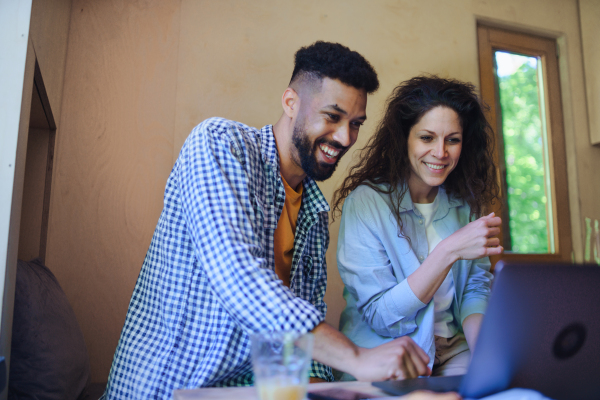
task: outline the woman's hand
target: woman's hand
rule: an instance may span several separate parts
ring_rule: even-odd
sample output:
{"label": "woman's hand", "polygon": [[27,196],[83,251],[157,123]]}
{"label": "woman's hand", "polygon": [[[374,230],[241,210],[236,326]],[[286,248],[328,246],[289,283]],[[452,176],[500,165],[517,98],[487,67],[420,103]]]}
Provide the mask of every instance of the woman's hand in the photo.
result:
{"label": "woman's hand", "polygon": [[443,241],[452,259],[452,263],[458,260],[472,260],[493,255],[497,255],[503,253],[503,248],[500,244],[500,240],[496,236],[500,234],[501,218],[492,213],[468,224],[455,232]]}
{"label": "woman's hand", "polygon": [[503,221],[492,213],[462,227],[437,245],[417,270],[408,276],[408,284],[414,293],[423,303],[427,304],[441,285],[453,264],[458,260],[475,260],[480,258],[502,253],[503,249],[497,236],[500,232],[500,225]]}
{"label": "woman's hand", "polygon": [[503,249],[497,236],[500,232],[501,218],[497,217],[492,213],[466,225],[439,243],[420,266],[407,278],[409,286],[421,302],[427,304],[439,288],[454,262],[461,259],[472,260],[492,255],[501,254]]}

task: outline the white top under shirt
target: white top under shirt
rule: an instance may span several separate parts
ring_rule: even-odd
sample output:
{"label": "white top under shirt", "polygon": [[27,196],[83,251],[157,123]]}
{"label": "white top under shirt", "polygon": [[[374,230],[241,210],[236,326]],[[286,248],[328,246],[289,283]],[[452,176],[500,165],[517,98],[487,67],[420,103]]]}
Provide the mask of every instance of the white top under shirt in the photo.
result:
{"label": "white top under shirt", "polygon": [[[454,322],[454,318],[451,307],[455,292],[452,274],[450,270],[441,285],[433,296],[435,321],[434,326],[434,335],[447,338],[455,336],[458,331]],[[433,250],[442,240],[432,224],[434,215],[437,209],[437,202],[425,204],[421,203],[414,203],[414,205],[423,216],[428,244],[429,255]]]}

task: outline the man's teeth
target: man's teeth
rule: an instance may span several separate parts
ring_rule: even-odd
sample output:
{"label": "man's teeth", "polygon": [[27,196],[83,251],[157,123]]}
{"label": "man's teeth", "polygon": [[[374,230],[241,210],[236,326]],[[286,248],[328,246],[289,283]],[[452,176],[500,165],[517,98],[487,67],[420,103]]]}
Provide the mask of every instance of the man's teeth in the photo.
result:
{"label": "man's teeth", "polygon": [[336,150],[326,145],[322,144],[318,147],[329,156],[332,157],[336,157],[339,153],[341,151],[337,150]]}
{"label": "man's teeth", "polygon": [[444,168],[446,166],[442,165],[439,165],[427,163],[425,163],[427,166],[433,169],[440,170]]}

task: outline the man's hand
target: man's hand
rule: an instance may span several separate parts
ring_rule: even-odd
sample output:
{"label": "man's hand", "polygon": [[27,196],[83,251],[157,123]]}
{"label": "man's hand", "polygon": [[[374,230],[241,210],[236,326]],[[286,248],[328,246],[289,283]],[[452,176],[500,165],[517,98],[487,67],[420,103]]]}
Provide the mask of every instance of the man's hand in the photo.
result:
{"label": "man's hand", "polygon": [[323,322],[312,331],[315,337],[313,355],[315,360],[352,375],[359,380],[366,381],[381,381],[391,379],[398,379],[415,378],[422,375],[430,375],[431,372],[428,367],[429,357],[410,337],[402,337],[371,349],[360,348],[353,343],[342,333]]}
{"label": "man's hand", "polygon": [[409,337],[405,336],[371,349],[359,348],[357,360],[357,367],[355,371],[350,373],[356,377],[358,381],[379,381],[393,379],[404,379],[415,378],[425,375],[430,375],[432,371],[428,368],[429,356]]}

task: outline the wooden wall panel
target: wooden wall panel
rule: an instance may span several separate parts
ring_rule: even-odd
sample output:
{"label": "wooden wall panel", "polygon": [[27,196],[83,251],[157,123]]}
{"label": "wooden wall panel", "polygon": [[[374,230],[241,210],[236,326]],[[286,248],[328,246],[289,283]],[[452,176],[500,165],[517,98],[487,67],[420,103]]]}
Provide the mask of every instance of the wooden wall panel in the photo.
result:
{"label": "wooden wall panel", "polygon": [[92,363],[92,381],[106,381],[132,292],[162,206],[162,195],[172,162],[179,27],[179,1],[110,1],[78,0],[73,2],[60,127],[56,144],[55,169],[51,202],[47,254],[47,264],[54,272],[71,302],[83,331]]}

